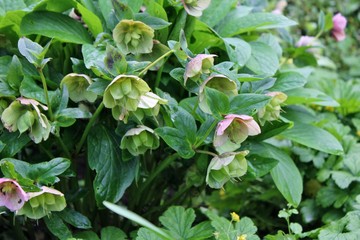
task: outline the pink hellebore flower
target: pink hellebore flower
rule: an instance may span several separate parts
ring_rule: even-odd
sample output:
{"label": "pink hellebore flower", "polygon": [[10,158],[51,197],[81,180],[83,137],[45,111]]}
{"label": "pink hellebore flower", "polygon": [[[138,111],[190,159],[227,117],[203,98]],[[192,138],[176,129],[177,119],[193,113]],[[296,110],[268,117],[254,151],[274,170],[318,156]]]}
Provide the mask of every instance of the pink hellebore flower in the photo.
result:
{"label": "pink hellebore flower", "polygon": [[248,136],[252,136],[260,134],[261,132],[259,125],[257,123],[251,116],[245,115],[230,114],[226,116],[225,115],[225,119],[219,122],[217,126],[214,138],[213,144],[217,151],[221,153],[233,151],[240,147],[240,145]]}
{"label": "pink hellebore flower", "polygon": [[285,0],[281,0],[276,4],[276,8],[272,11],[272,13],[276,14],[280,14],[278,15],[282,14],[286,6],[288,5],[286,1]]}
{"label": "pink hellebore flower", "polygon": [[306,36],[301,36],[299,40],[296,44],[297,47],[307,46],[311,46],[315,38],[316,37]]}
{"label": "pink hellebore flower", "polygon": [[17,182],[14,180],[6,178],[0,178],[0,206],[4,206],[8,208],[11,211],[16,211],[22,208],[25,202],[29,200],[29,197]]}
{"label": "pink hellebore flower", "polygon": [[339,13],[334,16],[333,15],[332,21],[333,19],[333,25],[332,34],[336,41],[340,41],[344,40],[346,36],[344,31],[346,27],[347,23],[347,22],[346,18]]}

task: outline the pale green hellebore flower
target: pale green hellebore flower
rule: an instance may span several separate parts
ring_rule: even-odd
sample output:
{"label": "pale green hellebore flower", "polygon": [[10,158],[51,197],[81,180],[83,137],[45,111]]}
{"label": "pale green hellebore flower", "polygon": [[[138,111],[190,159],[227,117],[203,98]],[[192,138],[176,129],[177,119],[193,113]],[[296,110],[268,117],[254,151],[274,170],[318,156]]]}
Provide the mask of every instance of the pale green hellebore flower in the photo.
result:
{"label": "pale green hellebore flower", "polygon": [[69,73],[62,80],[60,86],[62,87],[64,84],[68,90],[70,99],[75,102],[86,101],[91,102],[91,103],[95,101],[97,97],[97,94],[93,92],[87,90],[87,88],[91,85],[92,81],[90,77],[84,74]]}
{"label": "pale green hellebore flower", "polygon": [[152,51],[153,45],[154,30],[151,27],[140,21],[137,21],[125,19],[119,22],[115,27],[113,31],[113,37],[115,42],[124,55],[129,53],[136,54],[149,53]]}

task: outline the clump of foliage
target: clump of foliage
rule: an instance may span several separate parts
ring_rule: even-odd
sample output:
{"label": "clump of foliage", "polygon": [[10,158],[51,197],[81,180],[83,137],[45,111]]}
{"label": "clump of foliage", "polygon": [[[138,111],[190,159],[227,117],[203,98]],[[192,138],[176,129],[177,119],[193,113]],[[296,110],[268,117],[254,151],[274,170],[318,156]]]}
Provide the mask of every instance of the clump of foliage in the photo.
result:
{"label": "clump of foliage", "polygon": [[[61,0],[17,0],[13,1],[3,0],[0,4],[0,128],[0,207],[1,237],[5,239],[41,239],[41,235],[48,239],[233,239],[237,240],[318,238],[332,240],[336,236],[346,239],[359,238],[360,193],[358,184],[360,175],[358,167],[360,126],[359,92],[360,84],[355,61],[345,59],[355,46],[351,37],[359,37],[355,26],[350,26],[350,38],[346,26],[355,22],[355,12],[360,6],[356,1],[344,1],[351,8],[346,13],[335,0],[319,4],[315,11],[312,4],[304,3],[304,11],[313,11],[305,15],[301,13],[298,3],[225,0],[155,0]],[[325,46],[342,51],[338,56]],[[358,59],[355,53],[349,58]]]}

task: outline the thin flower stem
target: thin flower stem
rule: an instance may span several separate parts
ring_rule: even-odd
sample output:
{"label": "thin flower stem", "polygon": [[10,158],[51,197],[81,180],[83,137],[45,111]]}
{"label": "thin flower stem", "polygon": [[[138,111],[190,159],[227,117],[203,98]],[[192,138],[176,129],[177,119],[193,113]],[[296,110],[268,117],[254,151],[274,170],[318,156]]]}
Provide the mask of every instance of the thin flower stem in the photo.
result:
{"label": "thin flower stem", "polygon": [[140,77],[144,74],[152,67],[155,65],[164,58],[168,56],[174,52],[175,52],[175,50],[171,50],[161,56],[153,62],[151,63],[142,70],[138,75]]}
{"label": "thin flower stem", "polygon": [[67,158],[70,159],[71,159],[71,155],[69,150],[68,148],[64,143],[61,137],[57,136],[56,137],[57,139]]}
{"label": "thin flower stem", "polygon": [[195,152],[205,154],[210,155],[214,157],[218,157],[218,155],[214,153],[208,151],[202,150],[195,150]]}
{"label": "thin flower stem", "polygon": [[210,127],[208,129],[204,136],[198,141],[197,142],[195,145],[195,148],[199,147],[208,136],[216,125],[217,125],[217,121],[214,121]]}
{"label": "thin flower stem", "polygon": [[79,143],[76,147],[75,155],[77,155],[80,151],[87,137],[89,132],[95,121],[98,117],[104,107],[104,105],[102,101],[101,103],[98,107],[88,123],[84,131]]}
{"label": "thin flower stem", "polygon": [[41,79],[44,91],[44,95],[45,95],[46,102],[48,109],[49,116],[51,121],[55,120],[53,119],[53,115],[50,101],[48,93],[48,90],[46,80],[44,75],[42,69],[38,69],[39,74]]}

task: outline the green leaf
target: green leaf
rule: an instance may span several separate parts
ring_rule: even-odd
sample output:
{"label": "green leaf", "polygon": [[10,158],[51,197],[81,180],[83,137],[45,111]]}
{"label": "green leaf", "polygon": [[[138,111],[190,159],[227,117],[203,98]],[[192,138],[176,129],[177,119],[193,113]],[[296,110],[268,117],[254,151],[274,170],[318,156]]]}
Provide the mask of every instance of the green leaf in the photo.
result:
{"label": "green leaf", "polygon": [[308,52],[303,52],[303,53],[298,55],[293,58],[293,62],[296,66],[300,68],[303,67],[311,66],[316,67],[317,65],[317,61],[314,55]]}
{"label": "green leaf", "polygon": [[188,236],[191,226],[195,219],[195,214],[193,209],[189,209],[185,210],[185,208],[178,206],[174,206],[170,208],[165,212],[163,214],[159,219],[162,225],[168,229],[169,229],[174,239],[186,239],[190,237],[191,236]]}
{"label": "green leaf", "polygon": [[279,67],[279,60],[275,51],[268,45],[262,42],[250,42],[251,50],[251,56],[246,64],[247,69],[248,68],[252,71],[257,74],[263,75],[270,76],[274,75]]}
{"label": "green leaf", "polygon": [[287,129],[293,127],[293,122],[289,121],[284,122],[282,121],[273,121],[269,122],[266,122],[264,126],[261,127],[261,134],[253,137],[248,138],[255,141],[262,141],[266,139],[270,138],[277,135],[281,133]]}
{"label": "green leaf", "polygon": [[0,158],[12,157],[20,151],[26,144],[30,142],[31,139],[26,135],[23,134],[19,136],[20,135],[16,132],[12,132],[4,131],[0,136],[0,141],[2,141],[5,145],[0,153]]}
{"label": "green leaf", "polygon": [[154,232],[158,234],[166,239],[171,239],[169,235],[164,231],[160,228],[157,227],[153,224],[147,220],[135,213],[125,208],[106,201],[102,202],[107,208],[121,216],[122,216],[130,220],[135,222],[140,225],[145,227]]}
{"label": "green leaf", "polygon": [[115,15],[118,21],[120,21],[124,19],[132,19],[134,18],[134,14],[132,10],[127,4],[120,0],[111,0],[111,1]]}
{"label": "green leaf", "polygon": [[81,17],[82,19],[89,29],[95,39],[97,35],[103,32],[103,29],[101,21],[98,17],[98,16],[88,9],[79,3],[74,0],[72,1],[75,9],[81,14]]}
{"label": "green leaf", "polygon": [[127,161],[122,161],[122,155],[119,146],[120,144],[112,132],[102,125],[98,125],[90,131],[87,141],[88,143],[88,163],[90,168],[96,171],[96,176],[93,185],[95,194],[95,198],[98,206],[101,206],[102,202],[105,200],[116,202],[122,197],[125,191],[132,182],[134,178],[135,174],[136,163],[135,159]]}
{"label": "green leaf", "polygon": [[96,233],[92,231],[81,231],[83,232],[78,232],[74,233],[73,237],[74,236],[77,239],[96,240],[100,240]]}
{"label": "green leaf", "polygon": [[176,129],[185,134],[187,140],[192,144],[196,141],[196,136],[197,128],[195,120],[193,116],[183,108],[181,106],[177,106],[170,114],[173,121]]}
{"label": "green leaf", "polygon": [[126,234],[120,229],[116,227],[110,226],[106,227],[101,229],[101,240],[126,240],[127,238]]}
{"label": "green leaf", "polygon": [[72,238],[72,233],[64,223],[63,220],[55,215],[52,215],[44,217],[44,220],[47,227],[50,231],[53,234],[61,240],[66,240],[70,238]]}
{"label": "green leaf", "polygon": [[247,170],[246,177],[250,177],[251,179],[255,179],[263,176],[269,173],[271,169],[273,169],[278,163],[278,161],[274,159],[270,158],[263,157],[255,154],[256,155],[253,155],[247,156],[248,169]]}
{"label": "green leaf", "polygon": [[50,184],[52,185],[60,180],[56,176],[61,174],[70,167],[71,162],[69,159],[58,157],[60,158],[55,158],[48,162],[43,162],[35,164],[31,164],[23,161],[9,158],[5,158],[5,160],[10,162],[14,164],[15,170],[24,177],[34,180],[36,182],[43,184]]}
{"label": "green leaf", "polygon": [[291,158],[283,151],[267,143],[254,143],[250,145],[250,152],[254,153],[254,155],[263,156],[276,160],[278,163],[270,172],[276,186],[281,193],[287,201],[295,207],[297,207],[301,201],[301,197],[303,190],[303,186],[302,177],[298,169]]}
{"label": "green leaf", "polygon": [[211,111],[215,116],[220,118],[222,114],[227,114],[229,111],[230,105],[229,100],[227,95],[217,90],[212,88],[206,87],[205,89],[205,93],[206,101]]}
{"label": "green leaf", "polygon": [[217,32],[224,37],[229,37],[243,33],[251,31],[268,29],[279,28],[284,28],[290,26],[296,25],[297,23],[289,19],[282,15],[275,14],[269,13],[254,13],[244,16],[240,15],[236,16],[236,15],[232,17],[229,21],[223,22],[216,27]]}
{"label": "green leaf", "polygon": [[91,69],[98,77],[101,77],[112,81],[112,77],[108,76],[108,73],[106,69],[105,62],[106,53],[104,50],[97,48],[94,46],[90,44],[85,44],[83,45],[82,46],[82,53],[84,60],[85,65],[87,69]]}
{"label": "green leaf", "polygon": [[251,219],[247,217],[242,217],[239,222],[236,222],[235,226],[235,230],[237,230],[237,233],[243,235],[243,234],[246,235],[246,239],[251,240],[260,240],[260,238],[256,235],[255,235],[257,231],[257,227],[256,227]]}
{"label": "green leaf", "polygon": [[285,92],[288,96],[286,103],[290,105],[291,104],[314,104],[322,106],[327,106],[338,107],[339,103],[329,96],[320,91],[315,89],[305,88],[296,88]]}
{"label": "green leaf", "polygon": [[195,219],[195,214],[193,209],[189,209],[185,210],[185,208],[178,206],[171,206],[159,219],[163,226],[167,228],[170,232],[173,238],[171,239],[207,239],[212,236],[213,230],[208,224],[209,223],[203,222],[200,226],[200,224],[194,227],[191,227]]}
{"label": "green leaf", "polygon": [[269,102],[271,98],[268,96],[261,94],[240,94],[231,99],[229,112],[237,114],[253,115],[258,110],[262,108]]}
{"label": "green leaf", "polygon": [[160,128],[155,129],[155,131],[166,143],[169,146],[177,152],[183,158],[188,159],[195,155],[195,153],[190,143],[186,138],[185,133],[177,129],[169,127],[162,127]]}
{"label": "green leaf", "polygon": [[60,212],[54,213],[64,221],[77,228],[82,229],[88,229],[92,228],[90,220],[85,216],[78,212],[70,208],[65,208],[64,210]]}
{"label": "green leaf", "polygon": [[318,192],[316,196],[316,200],[317,204],[325,208],[330,206],[334,204],[337,208],[343,205],[349,197],[346,191],[343,190],[338,188],[334,185],[335,186],[330,186],[322,187]]}
{"label": "green leaf", "polygon": [[189,49],[194,53],[202,53],[206,47],[208,49],[210,48],[214,48],[223,44],[223,41],[217,33],[211,28],[204,23],[196,19],[195,20],[195,26],[192,32],[191,41],[188,41],[189,45]]}
{"label": "green leaf", "polygon": [[18,91],[22,80],[24,76],[21,63],[16,55],[14,55],[12,59],[11,63],[8,70],[7,79],[6,77],[7,82],[10,86],[12,88],[17,91]]}
{"label": "green leaf", "polygon": [[4,0],[0,2],[0,16],[4,16],[7,12],[16,10],[26,8],[26,5],[23,0]]}
{"label": "green leaf", "polygon": [[64,42],[68,42],[80,44],[91,43],[92,41],[86,29],[82,25],[82,24],[67,16],[63,14],[54,12],[37,11],[27,14],[22,20],[20,28],[23,35],[39,34],[50,38],[54,38]]}
{"label": "green leaf", "polygon": [[307,82],[306,78],[302,75],[296,72],[288,71],[290,72],[284,72],[277,75],[277,78],[275,83],[274,86],[269,89],[271,91],[280,91],[282,92],[297,88],[303,87],[306,83]]}
{"label": "green leaf", "polygon": [[210,4],[202,13],[201,17],[199,18],[202,22],[206,23],[209,27],[213,27],[223,19],[231,10],[236,4],[239,1],[235,0],[212,0]]}
{"label": "green leaf", "polygon": [[282,51],[282,47],[280,46],[278,38],[273,35],[274,34],[269,33],[265,33],[261,35],[260,38],[257,39],[257,41],[262,42],[266,44],[272,48],[277,54],[277,56],[280,60],[281,59],[283,50]]}
{"label": "green leaf", "polygon": [[116,16],[115,13],[113,5],[111,0],[99,0],[98,3],[98,7],[99,7],[102,14],[104,21],[105,19],[106,26],[108,30],[113,30],[119,21]]}
{"label": "green leaf", "polygon": [[140,21],[144,23],[149,26],[155,30],[157,30],[165,28],[171,25],[172,24],[166,21],[161,18],[155,17],[152,16],[147,13],[137,13],[139,14],[135,14],[135,20]]}
{"label": "green leaf", "polygon": [[46,52],[47,52],[50,45],[50,41],[44,48],[37,43],[32,41],[25,37],[23,37],[19,39],[18,44],[18,48],[20,53],[32,64],[36,67],[39,68],[43,68],[48,61],[51,59],[48,59],[50,58],[44,59]]}
{"label": "green leaf", "polygon": [[323,11],[320,11],[319,15],[318,16],[318,30],[319,32],[323,32],[325,29],[325,15]]}
{"label": "green leaf", "polygon": [[295,122],[293,128],[287,130],[281,133],[282,136],[293,141],[314,149],[335,155],[339,155],[343,154],[343,149],[341,145],[337,139],[331,134],[325,130],[311,125],[298,122]]}
{"label": "green leaf", "polygon": [[226,48],[226,50],[230,60],[235,63],[242,67],[245,65],[250,58],[252,49],[251,50],[251,45],[245,41],[239,38],[223,38]]}
{"label": "green leaf", "polygon": [[337,185],[338,186],[342,189],[344,189],[348,188],[350,184],[354,181],[358,180],[360,178],[354,177],[351,173],[344,171],[331,171],[332,175],[332,179],[334,180]]}

